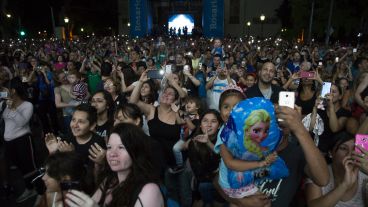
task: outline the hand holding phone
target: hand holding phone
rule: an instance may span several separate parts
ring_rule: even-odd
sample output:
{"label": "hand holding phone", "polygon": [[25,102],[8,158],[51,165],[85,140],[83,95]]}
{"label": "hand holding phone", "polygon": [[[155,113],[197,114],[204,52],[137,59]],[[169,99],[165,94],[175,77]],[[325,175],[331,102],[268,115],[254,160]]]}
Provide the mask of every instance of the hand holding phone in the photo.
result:
{"label": "hand holding phone", "polygon": [[72,189],[76,190],[80,190],[80,182],[78,181],[61,181],[60,184],[60,189],[63,191],[67,191]]}
{"label": "hand holding phone", "polygon": [[[278,102],[279,106],[286,106],[291,108],[294,109],[295,101],[295,94],[294,92],[282,91],[279,94],[279,100]],[[278,119],[278,121],[282,122],[284,120],[282,119]]]}
{"label": "hand holding phone", "polygon": [[147,75],[148,78],[153,79],[161,79],[163,78],[164,72],[161,70],[148,70]]}
{"label": "hand holding phone", "polygon": [[315,72],[313,71],[302,71],[304,70],[300,71],[300,78],[304,78],[311,79],[315,77]]}
{"label": "hand holding phone", "polygon": [[332,86],[331,82],[323,82],[322,90],[321,93],[321,97],[324,98],[325,98],[328,93],[329,95],[331,88],[331,84]]}

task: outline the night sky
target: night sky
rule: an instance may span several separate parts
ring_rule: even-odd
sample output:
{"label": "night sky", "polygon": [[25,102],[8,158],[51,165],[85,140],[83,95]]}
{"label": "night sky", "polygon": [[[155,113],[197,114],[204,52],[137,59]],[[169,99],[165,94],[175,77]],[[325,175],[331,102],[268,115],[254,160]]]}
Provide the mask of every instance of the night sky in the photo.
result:
{"label": "night sky", "polygon": [[[48,34],[52,32],[52,25],[50,8],[52,5],[53,8],[56,26],[62,26],[64,23],[64,16],[68,16],[76,31],[81,27],[86,28],[85,30],[89,30],[95,32],[103,32],[111,27],[113,30],[117,30],[117,1],[115,0],[53,0],[7,0],[7,5],[5,11],[11,13],[13,17],[12,21],[14,26],[17,27],[18,23],[18,17],[21,17],[21,25],[27,30],[29,34],[35,34],[39,31],[47,30]],[[63,10],[65,11],[65,15],[63,14]]]}

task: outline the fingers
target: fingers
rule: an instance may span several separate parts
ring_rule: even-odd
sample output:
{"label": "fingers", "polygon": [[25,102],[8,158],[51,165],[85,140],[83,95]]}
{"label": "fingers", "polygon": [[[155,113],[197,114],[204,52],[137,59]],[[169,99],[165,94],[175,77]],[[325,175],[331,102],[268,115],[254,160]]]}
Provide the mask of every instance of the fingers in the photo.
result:
{"label": "fingers", "polygon": [[90,200],[92,199],[88,197],[88,196],[81,192],[76,190],[71,190],[66,194],[66,198],[65,202],[69,205],[68,206],[72,207],[85,206],[92,206],[87,204],[91,204]]}
{"label": "fingers", "polygon": [[361,146],[359,145],[355,145],[355,147],[356,147],[362,152],[362,156],[368,156],[368,150],[367,150]]}

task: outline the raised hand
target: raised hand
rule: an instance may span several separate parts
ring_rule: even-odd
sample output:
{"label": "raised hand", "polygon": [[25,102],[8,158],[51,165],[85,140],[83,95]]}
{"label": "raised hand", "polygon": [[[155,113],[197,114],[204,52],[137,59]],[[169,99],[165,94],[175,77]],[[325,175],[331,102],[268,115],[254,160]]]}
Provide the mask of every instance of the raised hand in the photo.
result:
{"label": "raised hand", "polygon": [[104,160],[106,155],[106,151],[100,146],[96,143],[95,143],[90,147],[89,152],[89,159],[90,159],[94,162],[98,164],[102,164]]}

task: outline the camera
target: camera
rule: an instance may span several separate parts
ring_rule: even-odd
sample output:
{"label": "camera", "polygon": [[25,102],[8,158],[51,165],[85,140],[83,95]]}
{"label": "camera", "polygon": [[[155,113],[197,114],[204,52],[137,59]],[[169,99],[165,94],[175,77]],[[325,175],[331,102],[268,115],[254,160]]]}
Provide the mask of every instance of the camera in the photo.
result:
{"label": "camera", "polygon": [[72,189],[79,190],[80,188],[80,182],[78,181],[61,181],[60,184],[60,188],[62,191],[66,191]]}

